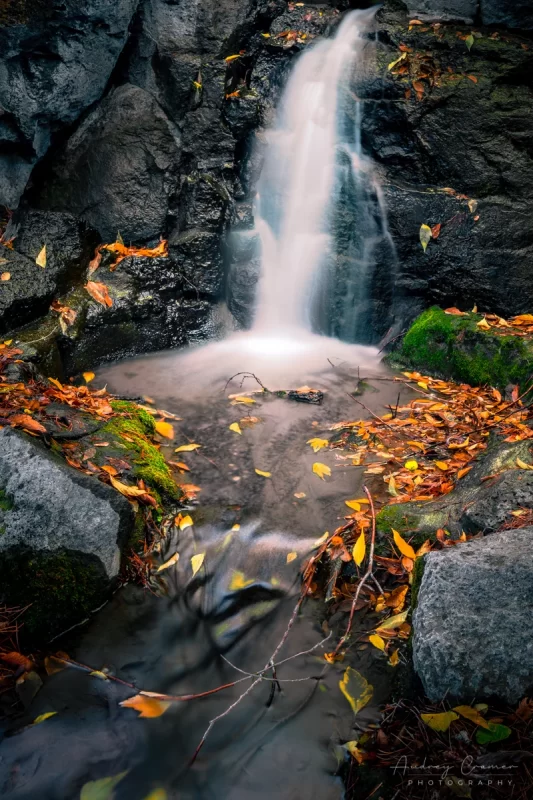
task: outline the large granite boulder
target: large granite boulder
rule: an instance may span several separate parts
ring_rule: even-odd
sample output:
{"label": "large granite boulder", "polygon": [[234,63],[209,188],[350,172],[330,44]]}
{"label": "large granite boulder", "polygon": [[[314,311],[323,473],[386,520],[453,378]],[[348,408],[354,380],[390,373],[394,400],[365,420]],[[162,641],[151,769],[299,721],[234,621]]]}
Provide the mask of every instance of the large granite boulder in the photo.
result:
{"label": "large granite boulder", "polygon": [[533,609],[533,528],[529,527],[467,542],[456,547],[428,554],[425,558],[424,572],[418,594],[418,604],[413,616],[413,655],[415,669],[421,679],[426,694],[432,701],[455,700],[469,702],[494,696],[515,703],[533,687],[533,640],[527,634]]}
{"label": "large granite boulder", "polygon": [[110,487],[67,466],[64,461],[27,435],[5,428],[0,433],[0,604],[30,606],[25,616],[25,630],[34,637],[43,640],[80,621],[102,601],[120,569],[122,552],[133,529],[134,514],[129,502]]}
{"label": "large granite boulder", "polygon": [[0,204],[16,207],[35,163],[48,151],[53,134],[74,123],[87,108],[100,99],[127,39],[128,31],[138,0],[116,0],[111,4],[105,0],[49,0],[27,0],[23,2],[2,4],[0,11],[0,169]]}

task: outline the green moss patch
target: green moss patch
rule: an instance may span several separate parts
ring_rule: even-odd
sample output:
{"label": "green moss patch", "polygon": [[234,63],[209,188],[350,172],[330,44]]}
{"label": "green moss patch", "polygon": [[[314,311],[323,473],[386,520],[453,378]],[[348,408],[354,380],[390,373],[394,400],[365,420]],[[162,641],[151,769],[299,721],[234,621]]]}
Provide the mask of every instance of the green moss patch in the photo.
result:
{"label": "green moss patch", "polygon": [[475,386],[487,385],[503,389],[509,384],[525,386],[533,374],[533,344],[530,339],[509,335],[501,335],[480,329],[476,324],[483,318],[479,315],[470,313],[467,317],[445,314],[440,307],[432,307],[420,315],[411,326],[404,338],[399,349],[392,355],[391,360],[403,366],[436,376]]}

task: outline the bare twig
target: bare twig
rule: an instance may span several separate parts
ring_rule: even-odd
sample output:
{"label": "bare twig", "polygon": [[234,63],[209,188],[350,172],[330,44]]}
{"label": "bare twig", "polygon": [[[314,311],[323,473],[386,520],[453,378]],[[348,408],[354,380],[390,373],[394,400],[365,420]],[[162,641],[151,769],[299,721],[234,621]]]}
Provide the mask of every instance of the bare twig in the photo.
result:
{"label": "bare twig", "polygon": [[241,389],[245,379],[250,377],[256,380],[256,381],[261,387],[265,392],[270,393],[270,390],[266,388],[260,380],[254,373],[248,372],[238,372],[230,377],[227,381],[224,387],[223,391],[225,391],[230,383],[233,379],[239,376],[244,376],[241,382]]}

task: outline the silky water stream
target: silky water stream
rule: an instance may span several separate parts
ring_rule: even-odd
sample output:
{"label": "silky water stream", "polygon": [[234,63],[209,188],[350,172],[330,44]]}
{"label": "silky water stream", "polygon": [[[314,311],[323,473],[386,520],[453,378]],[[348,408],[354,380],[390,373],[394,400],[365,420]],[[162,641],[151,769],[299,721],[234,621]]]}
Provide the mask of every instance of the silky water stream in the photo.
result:
{"label": "silky water stream", "polygon": [[[165,571],[166,593],[153,594],[133,585],[122,588],[88,625],[59,644],[73,659],[98,669],[109,667],[117,676],[145,690],[176,694],[198,694],[243,677],[243,682],[214,695],[174,705],[160,718],[144,719],[117,704],[133,694],[128,687],[70,668],[51,676],[35,699],[30,718],[53,709],[61,713],[4,741],[0,755],[0,795],[17,800],[75,800],[86,782],[125,772],[115,791],[116,800],[144,800],[154,788],[165,788],[169,799],[244,800],[342,798],[344,790],[339,773],[339,743],[354,738],[354,716],[337,685],[348,663],[366,675],[375,687],[374,702],[358,718],[363,725],[378,717],[376,707],[387,687],[386,671],[368,650],[353,650],[344,663],[331,666],[323,675],[324,651],[334,649],[333,638],[321,644],[329,630],[320,601],[308,600],[276,658],[279,662],[304,651],[278,668],[281,691],[265,680],[214,726],[193,766],[188,764],[211,720],[229,708],[253,681],[239,671],[253,674],[267,663],[283,636],[301,588],[299,570],[319,537],[342,523],[345,499],[361,495],[364,474],[338,451],[321,451],[319,459],[305,442],[315,436],[330,436],[329,427],[338,420],[359,418],[367,413],[349,397],[362,377],[372,387],[363,401],[375,411],[397,401],[397,387],[371,378],[385,375],[377,350],[316,335],[313,311],[323,289],[331,244],[329,210],[337,179],[341,91],[366,47],[365,29],[372,17],[366,12],[352,12],[342,23],[335,38],[317,43],[298,59],[282,99],[276,127],[270,133],[256,207],[256,228],[262,243],[262,272],[253,329],[197,348],[136,359],[99,371],[98,380],[120,396],[151,396],[156,405],[180,416],[173,446],[191,441],[203,445],[198,451],[179,455],[190,466],[190,481],[202,489],[189,511],[195,525],[174,535],[162,548],[162,561],[179,551],[179,563]],[[319,407],[269,395],[257,396],[252,409],[231,405],[227,395],[260,388],[254,378],[233,375],[252,372],[269,389],[293,389],[305,384],[325,392]],[[228,427],[249,413],[261,420],[238,435]],[[311,469],[317,459],[331,466],[332,477],[323,482]],[[193,580],[190,557],[205,552],[204,566]]]}

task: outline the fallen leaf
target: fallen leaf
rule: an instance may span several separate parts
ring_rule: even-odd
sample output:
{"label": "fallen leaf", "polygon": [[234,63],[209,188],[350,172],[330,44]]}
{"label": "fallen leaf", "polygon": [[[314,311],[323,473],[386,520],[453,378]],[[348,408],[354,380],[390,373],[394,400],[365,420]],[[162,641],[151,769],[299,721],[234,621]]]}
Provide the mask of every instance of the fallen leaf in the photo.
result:
{"label": "fallen leaf", "polygon": [[182,531],[188,528],[193,526],[193,521],[190,515],[185,515],[179,514],[175,519],[175,523]]}
{"label": "fallen leaf", "polygon": [[389,631],[398,628],[405,623],[408,613],[408,609],[401,613],[393,616],[389,618],[383,622],[376,628],[376,632],[380,633],[383,631]]}
{"label": "fallen leaf", "polygon": [[415,560],[416,556],[415,552],[412,546],[406,542],[400,534],[396,530],[392,529],[393,537],[395,543],[399,551],[405,556],[410,559]]}
{"label": "fallen leaf", "polygon": [[318,547],[324,543],[328,538],[330,533],[326,531],[321,537],[314,542],[313,547]]}
{"label": "fallen leaf", "polygon": [[250,397],[244,396],[236,396],[238,397],[233,397],[231,404],[232,405],[243,404],[248,405],[255,404],[256,400]]}
{"label": "fallen leaf", "polygon": [[172,439],[174,438],[174,429],[171,423],[160,420],[155,423],[155,426],[157,433],[165,438]]}
{"label": "fallen leaf", "polygon": [[418,468],[418,462],[413,459],[406,462],[405,463],[405,468],[410,471],[416,471]]}
{"label": "fallen leaf", "polygon": [[35,262],[39,267],[44,268],[46,267],[47,263],[47,256],[46,245],[44,245],[38,255]]}
{"label": "fallen leaf", "polygon": [[109,294],[106,284],[88,281],[85,287],[86,290],[94,300],[105,307],[112,307],[113,302]]}
{"label": "fallen leaf", "polygon": [[114,794],[114,789],[117,785],[126,775],[127,770],[114,776],[109,777],[86,783],[81,789],[80,800],[113,800]]}
{"label": "fallen leaf", "polygon": [[449,467],[448,466],[447,462],[439,461],[434,461],[435,465],[442,471],[447,471]]}
{"label": "fallen leaf", "polygon": [[399,649],[395,649],[391,654],[389,660],[389,664],[394,667],[398,666],[399,660]]}
{"label": "fallen leaf", "polygon": [[205,553],[201,553],[191,557],[191,562],[193,577],[195,576],[202,566],[204,562],[205,557]]}
{"label": "fallen leaf", "polygon": [[236,55],[231,55],[225,58],[224,60],[228,63],[233,61],[241,57],[241,54],[234,54]]}
{"label": "fallen leaf", "polygon": [[369,641],[373,646],[382,651],[385,651],[386,644],[383,638],[376,634],[372,634],[374,635],[369,636]]}
{"label": "fallen leaf", "polygon": [[11,274],[8,272],[2,272],[0,276],[0,281],[5,282],[9,281],[11,278]]}
{"label": "fallen leaf", "polygon": [[44,661],[44,665],[47,675],[52,675],[63,670],[66,666],[65,662],[61,659],[54,656],[46,656]]}
{"label": "fallen leaf", "polygon": [[439,236],[441,231],[442,224],[440,223],[439,223],[431,227],[432,238],[437,240]]}
{"label": "fallen leaf", "polygon": [[421,714],[421,718],[424,723],[434,730],[439,732],[443,732],[447,731],[453,721],[457,720],[460,716],[458,714],[452,711],[436,713]]}
{"label": "fallen leaf", "polygon": [[267,478],[269,478],[271,477],[271,473],[266,471],[258,470],[260,469],[255,469],[255,473],[260,476]]}
{"label": "fallen leaf", "polygon": [[479,727],[476,733],[476,739],[478,743],[482,745],[501,741],[506,739],[510,736],[512,732],[510,728],[502,724],[498,724],[493,722],[488,722],[488,730]]}
{"label": "fallen leaf", "polygon": [[313,472],[320,478],[324,481],[324,476],[331,476],[331,471],[330,467],[324,464],[319,462],[315,462],[312,468]]}
{"label": "fallen leaf", "polygon": [[109,680],[109,676],[105,673],[99,670],[94,670],[89,673],[90,676],[96,677],[100,679],[105,681]]}
{"label": "fallen leaf", "polygon": [[454,711],[473,722],[477,725],[487,729],[489,729],[489,725],[485,719],[481,715],[478,710],[467,705],[463,705],[454,707]]}
{"label": "fallen leaf", "polygon": [[84,372],[83,375],[84,381],[85,379],[86,384],[90,383],[95,377],[95,373],[91,372]]}
{"label": "fallen leaf", "polygon": [[328,440],[319,438],[314,438],[307,441],[307,442],[312,448],[315,453],[328,446],[329,442]]}
{"label": "fallen leaf", "polygon": [[160,565],[157,570],[157,574],[165,570],[174,565],[178,562],[180,556],[179,553],[175,553],[174,555],[161,565]]}
{"label": "fallen leaf", "polygon": [[339,682],[339,688],[348,701],[354,713],[357,714],[372,699],[373,693],[373,688],[363,676],[353,668],[348,667],[345,672],[343,677]]}
{"label": "fallen leaf", "polygon": [[238,422],[234,422],[229,426],[229,430],[230,430],[238,434],[242,435],[242,431]]}
{"label": "fallen leaf", "polygon": [[477,85],[478,82],[478,78],[474,75],[470,74],[466,76],[468,77],[467,78]]}
{"label": "fallen leaf", "polygon": [[483,330],[490,330],[490,325],[487,321],[485,317],[477,323],[477,327]]}
{"label": "fallen leaf", "polygon": [[516,463],[519,468],[527,470],[533,470],[533,466],[529,465],[519,458],[516,458]]}
{"label": "fallen leaf", "polygon": [[296,552],[292,552],[287,555],[286,563],[288,564],[297,559],[298,555]]}
{"label": "fallen leaf", "polygon": [[131,708],[139,712],[141,718],[157,718],[166,712],[172,703],[163,701],[140,694],[135,696],[119,703],[120,707]]}
{"label": "fallen leaf", "polygon": [[445,309],[444,313],[449,315],[468,316],[467,312],[463,312],[458,309],[458,308],[454,307],[450,307],[450,308]]}
{"label": "fallen leaf", "polygon": [[306,497],[306,494],[303,492],[298,492],[293,495],[298,499],[302,499]]}
{"label": "fallen leaf", "polygon": [[13,414],[9,419],[10,424],[16,427],[20,427],[28,431],[39,433],[46,433],[46,428],[40,423],[29,415],[27,414]]}
{"label": "fallen leaf", "polygon": [[168,796],[166,790],[162,788],[160,788],[152,791],[144,800],[167,800]]}
{"label": "fallen leaf", "polygon": [[59,712],[53,711],[51,712],[47,712],[40,715],[34,720],[32,724],[35,725],[41,723],[57,714]]}
{"label": "fallen leaf", "polygon": [[360,566],[363,561],[365,557],[366,551],[366,542],[364,532],[362,531],[359,536],[354,546],[352,551],[352,555],[353,559],[357,566]]}
{"label": "fallen leaf", "polygon": [[348,500],[350,501],[345,501],[345,505],[351,509],[357,512],[361,511],[361,506],[359,501],[353,500]]}
{"label": "fallen leaf", "polygon": [[247,587],[254,583],[254,579],[246,579],[245,574],[239,571],[234,571],[231,580],[229,584],[229,591],[238,591]]}
{"label": "fallen leaf", "polygon": [[176,448],[174,452],[178,453],[179,452],[191,452],[196,450],[200,448],[202,446],[201,445],[193,443],[193,444],[182,445],[177,448]]}
{"label": "fallen leaf", "polygon": [[430,227],[426,224],[422,224],[419,232],[420,240],[424,252],[426,252],[428,245],[432,238],[432,231]]}
{"label": "fallen leaf", "polygon": [[474,38],[472,34],[471,34],[465,39],[465,43],[469,51],[470,51],[474,43]]}

